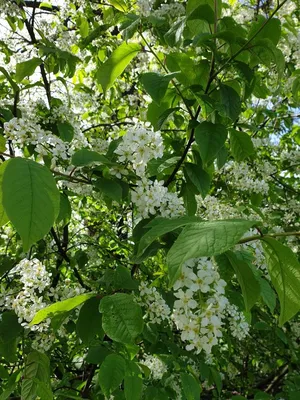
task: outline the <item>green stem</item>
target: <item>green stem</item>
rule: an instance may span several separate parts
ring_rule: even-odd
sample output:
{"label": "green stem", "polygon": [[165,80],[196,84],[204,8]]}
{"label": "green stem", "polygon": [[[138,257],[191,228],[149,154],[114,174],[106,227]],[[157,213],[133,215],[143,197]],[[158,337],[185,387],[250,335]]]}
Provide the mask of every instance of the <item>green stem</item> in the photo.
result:
{"label": "green stem", "polygon": [[285,237],[292,236],[300,236],[300,231],[295,231],[291,232],[285,232],[272,234],[260,235],[255,235],[242,239],[238,242],[238,244],[242,244],[253,241],[258,240],[265,238]]}

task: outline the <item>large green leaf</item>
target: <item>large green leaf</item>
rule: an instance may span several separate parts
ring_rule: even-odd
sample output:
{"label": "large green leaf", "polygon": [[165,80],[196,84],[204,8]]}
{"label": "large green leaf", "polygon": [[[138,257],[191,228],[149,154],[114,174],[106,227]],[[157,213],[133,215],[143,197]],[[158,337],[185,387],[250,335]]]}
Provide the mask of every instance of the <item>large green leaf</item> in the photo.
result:
{"label": "large green leaf", "polygon": [[112,86],[114,82],[122,73],[127,66],[131,61],[138,53],[141,49],[140,45],[136,43],[122,43],[111,55],[105,63],[101,65],[97,72],[97,80],[101,85],[104,92],[105,92]]}
{"label": "large green leaf", "polygon": [[19,337],[21,333],[23,328],[18,322],[18,318],[14,312],[10,311],[6,311],[0,315],[0,355],[6,359],[6,361],[12,362],[16,362],[17,360],[16,354],[17,350],[17,344],[19,340]]}
{"label": "large green leaf", "polygon": [[[1,187],[0,194],[0,227],[6,224],[9,220],[4,209],[3,204],[2,198],[3,196],[2,181],[3,183],[3,175],[5,170],[5,166],[1,166],[0,169],[0,189]],[[1,164],[4,165],[5,163]]]}
{"label": "large green leaf", "polygon": [[140,75],[139,79],[142,84],[147,92],[158,105],[160,105],[161,101],[165,95],[170,81],[172,79],[176,76],[177,72],[164,75],[153,72],[149,72]]}
{"label": "large green leaf", "polygon": [[199,148],[201,158],[204,163],[208,163],[214,160],[220,150],[223,146],[226,140],[227,136],[227,131],[226,127],[220,124],[214,124],[210,122],[203,122],[197,126],[195,130],[195,139]]}
{"label": "large green leaf", "polygon": [[262,39],[267,39],[271,40],[274,45],[276,46],[280,38],[281,32],[281,23],[279,19],[278,18],[274,18],[267,20],[264,16],[260,15],[258,15],[257,22],[253,22],[251,25],[249,32],[249,38],[250,38],[255,35],[257,31],[263,27],[263,28],[256,36],[255,40]]}
{"label": "large green leaf", "polygon": [[16,75],[15,77],[17,82],[21,82],[26,76],[30,76],[34,73],[36,68],[40,65],[42,64],[42,60],[39,58],[32,58],[32,59],[17,64],[16,67]]}
{"label": "large green leaf", "polygon": [[222,84],[220,87],[220,96],[222,105],[226,115],[231,119],[234,121],[237,119],[241,111],[241,101],[239,96],[237,92],[232,87],[228,85]]}
{"label": "large green leaf", "polygon": [[234,129],[230,129],[230,146],[232,154],[235,160],[239,162],[254,154],[255,150],[252,141],[250,137],[247,133],[241,131],[237,131]]}
{"label": "large green leaf", "polygon": [[210,187],[211,179],[209,174],[198,165],[190,163],[185,163],[184,167],[187,174],[189,178],[194,185],[199,191],[203,199],[208,194]]}
{"label": "large green leaf", "polygon": [[45,308],[38,311],[35,315],[33,319],[30,323],[31,326],[38,324],[44,320],[55,316],[61,313],[64,313],[72,310],[80,305],[89,299],[96,295],[93,293],[85,293],[87,294],[82,294],[75,297],[71,298],[52,304]]}
{"label": "large green leaf", "polygon": [[119,203],[122,198],[122,188],[121,186],[116,180],[103,178],[99,178],[95,183],[95,187],[99,189],[101,193],[102,193],[106,196],[115,201]]}
{"label": "large green leaf", "polygon": [[54,223],[59,213],[60,194],[58,190],[54,179],[50,171],[45,167],[31,160],[20,158],[13,158],[1,164],[0,171],[3,171],[2,187],[3,195],[2,203],[6,214],[22,238],[24,251],[28,250],[32,244],[43,238],[47,234]]}
{"label": "large green leaf", "polygon": [[181,382],[184,394],[187,400],[198,400],[200,399],[200,395],[202,390],[199,384],[196,380],[193,375],[186,373],[181,373]]}
{"label": "large green leaf", "polygon": [[138,248],[137,257],[141,256],[145,251],[156,239],[165,234],[183,226],[193,223],[203,221],[198,217],[193,217],[185,216],[183,217],[175,218],[171,219],[167,218],[159,217],[156,218],[145,226],[144,229],[149,229],[140,239]]}
{"label": "large green leaf", "polygon": [[106,357],[104,361],[101,365],[99,372],[99,383],[102,390],[107,398],[113,391],[119,387],[123,380],[125,376],[126,364],[124,358],[119,355],[115,354],[111,354]]}
{"label": "large green leaf", "polygon": [[53,398],[51,389],[50,376],[50,363],[48,357],[44,354],[37,351],[33,351],[28,354],[26,361],[24,373],[24,377],[22,382],[22,386],[21,395],[22,400],[30,400],[35,399],[37,395],[43,395],[43,400],[52,400]]}
{"label": "large green leaf", "polygon": [[138,376],[127,376],[126,374],[124,381],[124,391],[126,400],[140,400],[142,397],[143,384],[143,380]]}
{"label": "large green leaf", "polygon": [[255,221],[239,220],[220,220],[218,221],[200,222],[189,225],[183,229],[168,253],[167,257],[167,261],[169,272],[170,284],[173,285],[180,275],[182,264],[186,261],[192,258],[218,255],[232,248],[241,238],[246,231],[252,227]]}
{"label": "large green leaf", "polygon": [[245,305],[246,311],[249,311],[258,300],[260,296],[260,288],[259,283],[254,274],[251,268],[248,263],[243,260],[239,259],[232,250],[225,253],[230,262],[231,265],[235,272],[237,278],[241,287],[244,301]]}
{"label": "large green leaf", "polygon": [[104,297],[100,303],[100,311],[102,314],[102,326],[106,334],[114,341],[125,343],[133,343],[135,338],[143,332],[143,320],[141,307],[134,301],[134,297],[132,295],[121,293],[117,293],[113,295]]}
{"label": "large green leaf", "polygon": [[300,310],[300,264],[292,250],[273,238],[264,237],[262,240],[268,268],[272,283],[279,297],[281,309],[279,320],[280,327]]}
{"label": "large green leaf", "polygon": [[111,163],[106,157],[102,155],[97,152],[86,149],[82,149],[78,151],[72,156],[71,163],[75,166],[85,166],[94,163],[109,164]]}
{"label": "large green leaf", "polygon": [[100,299],[96,297],[92,297],[85,302],[81,308],[80,311],[76,326],[76,330],[78,335],[84,344],[88,345],[97,335],[103,335],[102,322],[102,317],[99,311],[99,307]]}
{"label": "large green leaf", "polygon": [[74,128],[70,123],[66,122],[58,122],[57,125],[58,132],[61,139],[66,142],[71,142],[73,138],[74,134]]}

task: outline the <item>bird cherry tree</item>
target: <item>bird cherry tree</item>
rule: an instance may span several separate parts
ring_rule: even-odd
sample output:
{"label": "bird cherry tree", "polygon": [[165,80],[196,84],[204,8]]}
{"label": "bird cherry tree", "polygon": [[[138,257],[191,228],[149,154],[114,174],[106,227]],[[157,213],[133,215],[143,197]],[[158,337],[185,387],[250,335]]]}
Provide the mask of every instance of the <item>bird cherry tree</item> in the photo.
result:
{"label": "bird cherry tree", "polygon": [[298,260],[300,239],[299,167],[300,163],[300,67],[299,28],[300,8],[297,0],[136,0],[55,0],[48,2],[21,0],[0,0],[0,124],[0,290],[0,399],[45,400],[57,399],[176,400],[219,399],[300,399],[300,265]]}

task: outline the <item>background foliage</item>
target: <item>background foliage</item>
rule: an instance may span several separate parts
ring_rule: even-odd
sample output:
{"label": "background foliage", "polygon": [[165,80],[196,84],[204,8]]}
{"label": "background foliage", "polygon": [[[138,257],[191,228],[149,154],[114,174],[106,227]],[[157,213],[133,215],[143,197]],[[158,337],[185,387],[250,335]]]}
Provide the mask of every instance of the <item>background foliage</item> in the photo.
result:
{"label": "background foliage", "polygon": [[1,23],[0,40],[0,248],[0,399],[124,399],[128,400],[267,399],[298,399],[300,395],[299,315],[300,305],[299,224],[300,107],[299,8],[298,1],[177,0],[111,0],[101,1],[63,0],[52,3],[22,0],[0,0]]}

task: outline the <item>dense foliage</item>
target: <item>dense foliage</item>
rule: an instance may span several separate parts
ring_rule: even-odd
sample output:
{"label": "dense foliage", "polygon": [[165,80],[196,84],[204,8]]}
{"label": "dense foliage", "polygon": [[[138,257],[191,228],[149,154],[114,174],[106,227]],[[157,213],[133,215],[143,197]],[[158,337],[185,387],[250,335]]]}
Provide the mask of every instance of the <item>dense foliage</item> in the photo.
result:
{"label": "dense foliage", "polygon": [[52,3],[22,0],[0,0],[1,25],[0,34],[0,226],[0,399],[124,399],[128,400],[267,399],[300,399],[300,265],[298,260],[300,240],[300,205],[299,201],[300,129],[299,118],[300,92],[299,3],[291,0],[177,0],[59,0]]}

